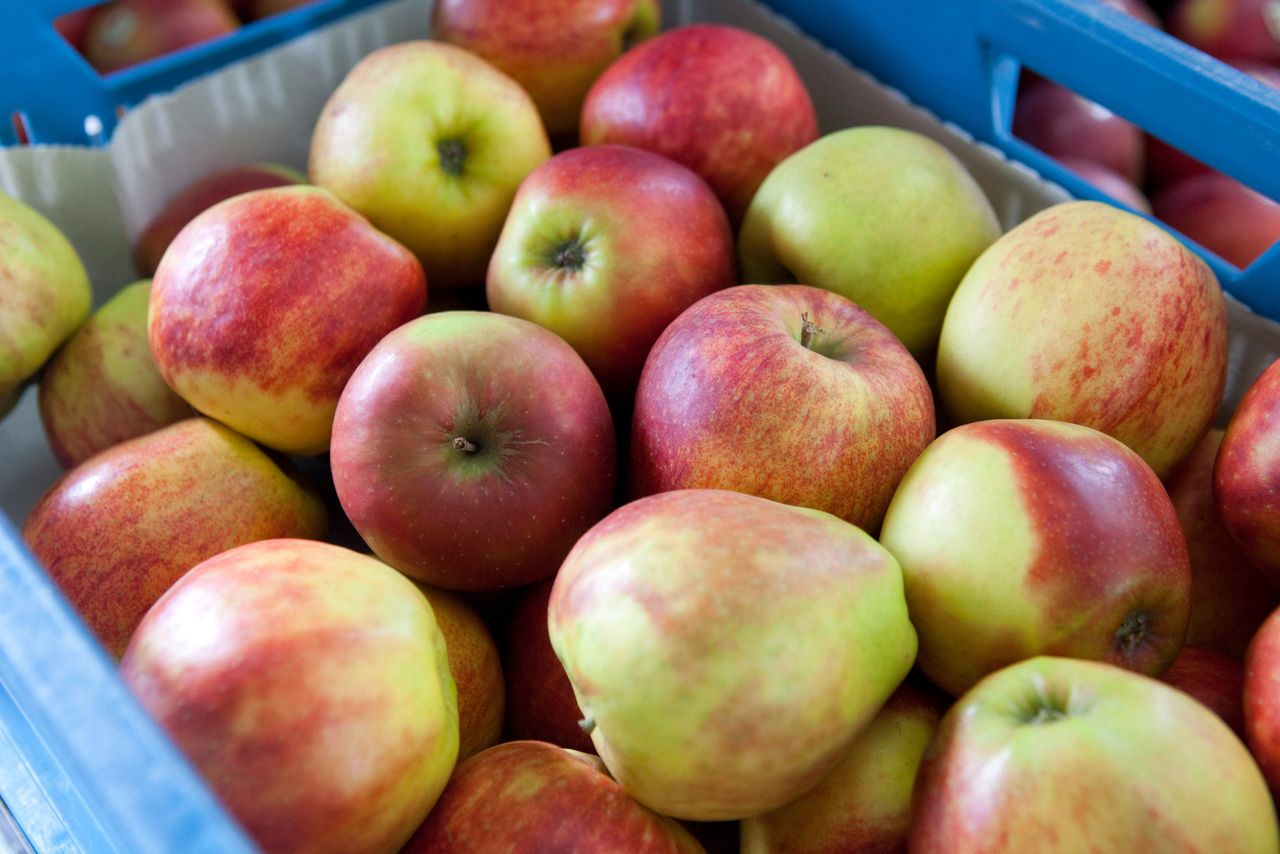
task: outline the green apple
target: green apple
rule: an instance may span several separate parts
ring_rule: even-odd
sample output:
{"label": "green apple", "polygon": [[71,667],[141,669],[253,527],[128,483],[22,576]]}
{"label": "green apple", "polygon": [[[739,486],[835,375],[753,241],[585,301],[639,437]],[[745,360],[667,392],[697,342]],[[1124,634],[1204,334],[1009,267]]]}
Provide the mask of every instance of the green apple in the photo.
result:
{"label": "green apple", "polygon": [[938,143],[912,131],[883,127],[858,127],[826,135],[782,161],[766,178],[749,205],[738,237],[742,281],[761,283],[801,283],[834,291],[860,305],[891,330],[917,357],[931,352],[937,341],[949,299],[971,264],[1001,234],[997,217],[980,187],[959,161]]}

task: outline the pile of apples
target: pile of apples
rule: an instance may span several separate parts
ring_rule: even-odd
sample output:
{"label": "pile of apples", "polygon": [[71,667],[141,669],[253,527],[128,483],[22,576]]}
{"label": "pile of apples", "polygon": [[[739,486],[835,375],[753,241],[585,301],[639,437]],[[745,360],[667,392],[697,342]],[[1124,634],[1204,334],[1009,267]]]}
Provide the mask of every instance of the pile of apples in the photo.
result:
{"label": "pile of apples", "polygon": [[661,29],[654,0],[440,0],[430,41],[403,42],[366,56],[332,95],[313,129],[307,177],[257,164],[203,178],[170,204],[135,247],[143,279],[89,315],[88,278],[72,246],[35,210],[0,196],[0,398],[12,401],[39,372],[39,407],[52,449],[69,469],[25,520],[24,541],[120,666],[122,679],[266,851],[781,851],[1276,850],[1280,843],[1270,787],[1280,787],[1280,366],[1263,373],[1223,431],[1210,429],[1226,385],[1229,346],[1224,296],[1211,270],[1161,227],[1113,206],[1077,201],[1046,209],[1004,234],[981,188],[949,152],[920,134],[882,126],[820,133],[809,94],[785,55],[760,36],[720,24]]}

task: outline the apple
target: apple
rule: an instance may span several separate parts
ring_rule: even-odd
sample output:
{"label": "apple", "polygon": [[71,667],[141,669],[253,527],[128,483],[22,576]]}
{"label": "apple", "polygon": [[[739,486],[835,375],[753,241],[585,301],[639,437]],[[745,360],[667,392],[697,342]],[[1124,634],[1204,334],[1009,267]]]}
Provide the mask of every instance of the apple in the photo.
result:
{"label": "apple", "polygon": [[1104,663],[1041,657],[1006,668],[984,679],[951,708],[927,752],[918,777],[908,849],[914,852],[1137,851],[1202,851],[1271,852],[1280,847],[1274,810],[1266,785],[1243,745],[1218,717],[1187,695],[1157,681]]}
{"label": "apple", "polygon": [[389,333],[357,368],[338,403],[330,458],[336,492],[348,517],[377,556],[413,578],[451,590],[490,590],[527,584],[553,574],[578,537],[607,512],[614,496],[616,450],[611,418],[603,393],[581,358],[558,336],[526,320],[491,313],[458,311],[428,315]]}
{"label": "apple", "polygon": [[1151,7],[1143,0],[1100,0],[1105,4],[1157,29],[1161,29],[1161,22]]}
{"label": "apple", "polygon": [[93,6],[60,15],[53,23],[55,29],[63,39],[77,51],[83,54],[84,48],[84,37],[91,19],[95,10]]}
{"label": "apple", "polygon": [[1214,468],[1214,498],[1223,523],[1249,559],[1275,588],[1280,588],[1280,498],[1280,441],[1280,359],[1271,363],[1251,384],[1238,405],[1226,429]]}
{"label": "apple", "polygon": [[446,591],[418,584],[430,604],[447,649],[449,669],[456,686],[459,727],[458,762],[500,742],[504,717],[504,679],[497,647],[481,616],[463,599]]}
{"label": "apple", "polygon": [[57,227],[33,208],[0,191],[0,279],[5,284],[0,289],[0,419],[13,407],[26,384],[89,315],[92,297],[88,276],[76,251]]}
{"label": "apple", "polygon": [[855,851],[864,854],[889,854],[903,849],[910,826],[912,795],[917,769],[950,701],[926,683],[909,678],[893,694],[831,772],[821,782],[794,801],[770,813],[742,820],[742,854],[823,854],[827,852]]}
{"label": "apple", "polygon": [[1249,642],[1261,624],[1280,604],[1280,593],[1252,563],[1227,529],[1213,495],[1213,471],[1225,431],[1212,429],[1185,460],[1168,476],[1166,486],[1177,513],[1189,550],[1192,584],[1190,618],[1186,642],[1242,660]]}
{"label": "apple", "polygon": [[187,570],[217,553],[248,542],[279,537],[320,538],[328,526],[324,507],[315,492],[283,470],[249,440],[210,419],[193,418],[114,446],[73,469],[56,482],[31,511],[21,531],[27,546],[110,654],[119,658],[147,609]]}
{"label": "apple", "polygon": [[1056,160],[1068,157],[1091,161],[1109,169],[1135,185],[1142,183],[1144,168],[1144,139],[1142,130],[1104,107],[1080,96],[1065,87],[1047,80],[1039,80],[1020,89],[1012,126],[1013,134]]}
{"label": "apple", "polygon": [[818,137],[815,108],[804,83],[786,55],[766,38],[735,27],[715,24],[696,24],[674,28],[633,48],[606,69],[588,91],[580,121],[580,139],[584,145],[615,143],[647,149],[678,161],[703,177],[719,197],[733,222],[738,223],[757,189],[777,163]]}
{"label": "apple", "polygon": [[248,16],[249,20],[257,20],[285,12],[317,1],[315,0],[250,0]]}
{"label": "apple", "polygon": [[860,307],[836,293],[802,285],[742,285],[704,298],[675,319],[652,349],[637,390],[631,438],[630,489],[634,495],[693,488],[727,489],[825,511],[869,531],[877,529],[899,480],[934,437],[934,413],[931,390],[919,365],[888,329]]}
{"label": "apple", "polygon": [[576,135],[583,102],[591,85],[625,50],[658,32],[662,10],[658,0],[566,0],[552,4],[539,0],[441,0],[435,5],[432,29],[434,37],[477,54],[514,79],[530,94],[551,137],[568,139]]}
{"label": "apple", "polygon": [[1240,661],[1223,654],[1201,647],[1185,645],[1168,670],[1160,676],[1160,680],[1187,693],[1219,716],[1241,739],[1245,739],[1243,701],[1244,669]]}
{"label": "apple", "polygon": [[751,203],[738,237],[742,280],[753,283],[801,283],[834,291],[854,301],[887,327],[919,358],[933,352],[950,296],[971,264],[1000,235],[1000,223],[982,190],[959,161],[938,143],[912,131],[883,127],[857,127],[831,133],[786,159],[768,176]]}
{"label": "apple", "polygon": [[1251,59],[1264,62],[1280,63],[1280,8],[1274,0],[1180,0],[1168,13],[1166,19],[1168,33],[1205,52],[1222,59]]}
{"label": "apple", "polygon": [[506,682],[506,731],[511,739],[544,741],[585,752],[595,751],[591,738],[578,723],[584,717],[579,708],[570,682],[551,645],[547,623],[548,605],[554,578],[548,578],[524,590],[505,624],[507,634],[504,648],[503,663]]}
{"label": "apple", "polygon": [[497,745],[460,764],[433,810],[403,850],[403,854],[468,854],[479,851],[560,851],[701,854],[703,847],[676,822],[657,814],[633,800],[617,783],[588,759],[546,742],[515,741]]}
{"label": "apple", "polygon": [[146,434],[194,415],[192,408],[165,383],[150,353],[147,336],[147,316],[151,281],[143,280],[125,287],[103,305],[77,331],[46,367],[39,384],[39,411],[51,450],[64,468],[69,468],[114,445]]}
{"label": "apple", "polygon": [[126,685],[198,769],[221,802],[262,848],[271,851],[326,852],[392,852],[405,842],[435,804],[453,769],[459,745],[455,687],[449,672],[444,641],[425,598],[410,581],[373,558],[330,544],[277,538],[241,546],[203,561],[180,580],[147,612],[119,668]]}
{"label": "apple", "polygon": [[547,615],[551,642],[568,675],[598,753],[615,779],[636,799],[665,816],[702,821],[738,819],[776,809],[818,783],[837,762],[911,669],[917,638],[907,615],[900,570],[892,556],[863,531],[829,514],[723,490],[681,490],[643,498],[617,509],[580,538],[555,577]]}
{"label": "apple", "polygon": [[564,151],[538,167],[521,185],[488,268],[487,293],[490,310],[536,322],[561,336],[580,354],[611,398],[629,398],[634,392],[645,359],[658,336],[685,308],[712,292],[736,284],[733,233],[719,200],[699,176],[674,161],[641,149],[615,145],[598,145]]}
{"label": "apple", "polygon": [[1152,196],[1153,212],[1159,219],[1237,267],[1245,268],[1280,239],[1280,204],[1256,192],[1240,182],[1218,172],[1209,172],[1185,178],[1165,187]]}
{"label": "apple", "polygon": [[919,670],[940,687],[957,697],[990,672],[1038,654],[1104,660],[1149,675],[1159,675],[1173,662],[1183,641],[1189,616],[1191,580],[1187,549],[1173,505],[1152,469],[1122,443],[1088,427],[1044,420],[995,420],[956,427],[933,442],[905,475],[889,507],[879,541],[901,564],[912,623],[919,633]]}
{"label": "apple", "polygon": [[1108,168],[1093,161],[1074,157],[1059,157],[1059,162],[1074,172],[1080,177],[1116,201],[1126,205],[1138,212],[1147,214],[1151,214],[1151,205],[1146,196],[1130,181]]}
{"label": "apple", "polygon": [[254,190],[303,183],[306,178],[291,168],[268,163],[261,163],[234,167],[215,172],[189,185],[168,201],[162,210],[153,217],[136,241],[134,250],[135,264],[141,276],[150,277],[154,274],[166,249],[182,228],[200,213],[221,201]]}
{"label": "apple", "polygon": [[239,20],[224,0],[113,0],[95,8],[83,35],[83,53],[93,67],[102,74],[112,73],[187,47],[232,33],[240,26]]}
{"label": "apple", "polygon": [[1078,201],[1056,205],[1036,214],[1000,238],[973,264],[954,294],[944,319],[937,360],[937,385],[944,404],[958,423],[1003,418],[1053,419],[1091,426],[1126,443],[1162,477],[1189,454],[1209,427],[1224,390],[1227,364],[1226,306],[1220,285],[1208,266],[1162,228],[1130,212],[1102,203]]}
{"label": "apple", "polygon": [[377,49],[359,61],[327,101],[312,134],[309,165],[311,181],[327,189],[419,256],[435,287],[479,286],[520,182],[552,153],[534,102],[516,82],[476,55],[443,42],[411,41]]}
{"label": "apple", "polygon": [[1273,793],[1280,795],[1280,608],[1262,624],[1249,647],[1244,664],[1244,678],[1243,697],[1246,741]]}
{"label": "apple", "polygon": [[428,296],[423,268],[409,252],[323,189],[300,186],[260,190],[230,198],[201,213],[181,231],[166,253],[153,281],[149,315],[149,341],[161,375],[192,406],[271,448],[292,454],[313,455],[327,451],[338,396],[361,360],[385,334],[422,313]]}

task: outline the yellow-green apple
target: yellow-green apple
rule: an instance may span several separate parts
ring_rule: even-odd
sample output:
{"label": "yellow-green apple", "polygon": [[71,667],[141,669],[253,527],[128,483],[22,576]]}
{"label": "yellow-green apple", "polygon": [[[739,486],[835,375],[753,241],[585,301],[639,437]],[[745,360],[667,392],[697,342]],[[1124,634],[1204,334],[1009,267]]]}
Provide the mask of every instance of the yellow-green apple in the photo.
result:
{"label": "yellow-green apple", "polygon": [[1280,608],[1263,623],[1251,643],[1246,656],[1243,695],[1245,731],[1248,746],[1266,778],[1273,793],[1280,795]]}
{"label": "yellow-green apple", "polygon": [[1219,716],[1241,740],[1245,738],[1243,702],[1244,670],[1241,661],[1203,647],[1184,645],[1172,666],[1160,676],[1160,680],[1187,693]]}
{"label": "yellow-green apple", "polygon": [[577,133],[580,112],[587,92],[601,73],[630,47],[654,35],[660,26],[661,4],[656,0],[453,0],[441,0],[435,5],[432,30],[434,37],[477,54],[514,79],[530,94],[551,137],[572,139]]}
{"label": "yellow-green apple", "polygon": [[219,552],[253,541],[281,537],[320,538],[326,531],[326,513],[318,496],[300,480],[282,470],[252,442],[210,419],[193,418],[117,445],[85,461],[58,480],[31,511],[21,532],[28,546],[107,650],[118,658],[149,607],[188,569]]}
{"label": "yellow-green apple", "polygon": [[1054,82],[1041,79],[1023,87],[1018,95],[1012,130],[1016,136],[1053,158],[1075,157],[1104,166],[1135,185],[1142,183],[1144,176],[1144,137],[1141,129],[1105,108]]}
{"label": "yellow-green apple", "polygon": [[1186,643],[1203,647],[1242,660],[1249,642],[1261,624],[1280,604],[1280,593],[1249,559],[1226,528],[1213,494],[1213,471],[1225,431],[1216,428],[1210,430],[1192,452],[1168,477],[1166,486],[1177,513],[1188,546],[1191,570],[1191,610]]}
{"label": "yellow-green apple", "polygon": [[821,782],[794,801],[772,812],[742,820],[741,854],[836,854],[853,851],[862,854],[888,854],[903,850],[910,826],[912,794],[918,766],[950,701],[924,681],[910,678],[893,694],[831,772]]}
{"label": "yellow-green apple", "polygon": [[865,532],[827,513],[722,490],[680,490],[643,498],[617,509],[581,538],[556,575],[547,613],[551,642],[567,673],[597,751],[615,779],[636,799],[666,816],[704,821],[742,818],[776,809],[815,785],[830,771],[910,670],[916,651],[916,634],[909,620],[898,563]]}
{"label": "yellow-green apple", "polygon": [[87,273],[76,251],[57,227],[36,210],[0,191],[0,320],[0,418],[10,410],[25,385],[89,315],[92,297]]}
{"label": "yellow-green apple", "polygon": [[693,24],[672,29],[632,49],[607,68],[587,93],[580,121],[580,138],[584,145],[615,143],[648,149],[682,163],[707,180],[736,224],[763,180],[780,161],[818,137],[816,113],[807,88],[784,52],[765,38],[737,27],[715,24]]}
{"label": "yellow-green apple", "polygon": [[937,388],[950,414],[960,423],[997,418],[1030,418],[1069,421],[1098,429],[1134,448],[1161,477],[1188,455],[1209,427],[1225,387],[1227,360],[1226,304],[1220,286],[1209,268],[1167,231],[1137,215],[1108,204],[1080,201],[1058,204],[1031,217],[999,239],[972,266],[951,299],[942,330],[937,361]]}
{"label": "yellow-green apple", "polygon": [[1182,692],[1147,677],[1099,662],[1041,657],[1009,667],[984,679],[949,710],[927,752],[918,777],[908,849],[913,852],[952,852],[1189,851],[1275,852],[1279,844],[1275,814],[1266,784],[1242,743],[1216,715]]}
{"label": "yellow-green apple", "polygon": [[635,495],[691,488],[728,489],[828,512],[871,532],[877,529],[900,478],[935,436],[932,394],[919,364],[887,328],[860,307],[836,293],[802,285],[743,285],[706,297],[684,312],[667,328],[652,349],[637,390],[631,436],[630,491]]}
{"label": "yellow-green apple", "polygon": [[458,762],[500,742],[504,718],[504,680],[498,649],[489,630],[476,610],[461,598],[446,591],[420,584],[421,589],[431,606],[438,626],[445,642],[450,672],[456,686],[459,729]]}
{"label": "yellow-green apple", "polygon": [[591,752],[595,749],[590,737],[578,723],[583,719],[570,682],[551,645],[547,624],[548,604],[554,579],[549,578],[525,589],[506,623],[507,630],[503,652],[503,668],[506,681],[506,731],[511,739],[545,741],[578,751]]}
{"label": "yellow-green apple", "polygon": [[489,260],[520,181],[551,155],[549,140],[532,100],[516,82],[473,53],[441,42],[411,41],[378,49],[358,62],[325,104],[312,135],[309,164],[310,180],[332,192],[419,256],[435,287],[482,286]]}
{"label": "yellow-green apple", "polygon": [[1275,360],[1251,384],[1230,419],[1214,467],[1214,498],[1223,523],[1247,556],[1275,587],[1280,588],[1280,360]]}
{"label": "yellow-green apple", "polygon": [[225,0],[113,0],[97,7],[87,24],[83,39],[83,53],[96,70],[104,74],[118,71],[172,52],[234,32],[241,24]]}
{"label": "yellow-green apple", "polygon": [[459,744],[455,686],[449,672],[444,641],[427,600],[409,580],[372,557],[329,544],[277,538],[241,546],[205,560],[185,575],[147,612],[120,665],[123,681],[197,768],[221,802],[264,850],[275,852],[396,852],[434,806],[453,769]]}
{"label": "yellow-green apple", "polygon": [[1117,201],[1127,205],[1139,213],[1151,214],[1151,205],[1147,198],[1135,184],[1108,168],[1090,160],[1070,156],[1057,158],[1062,164],[1073,171],[1080,177]]}
{"label": "yellow-green apple", "polygon": [[336,414],[330,459],[336,492],[351,522],[378,556],[411,577],[450,590],[490,590],[527,584],[553,574],[578,537],[607,512],[612,503],[616,473],[616,449],[611,417],[602,391],[582,359],[558,336],[528,321],[489,312],[432,313],[386,335],[361,364],[343,392]]}
{"label": "yellow-green apple", "polygon": [[49,444],[56,458],[67,469],[116,444],[143,435],[194,415],[192,408],[167,385],[157,368],[148,345],[147,326],[150,280],[143,280],[125,287],[103,305],[89,318],[47,365],[39,382],[39,411]]}
{"label": "yellow-green apple", "polygon": [[628,852],[632,854],[701,854],[702,846],[677,823],[639,804],[590,759],[546,742],[521,740],[496,745],[460,764],[429,816],[403,850],[403,854],[469,854],[481,851],[540,852]]}
{"label": "yellow-green apple", "polygon": [[854,301],[883,323],[919,358],[933,351],[949,298],[970,265],[1001,233],[997,217],[982,190],[960,162],[938,143],[912,131],[883,127],[858,127],[831,133],[787,158],[771,172],[751,202],[738,237],[741,274],[745,282],[797,282],[834,291]]}
{"label": "yellow-green apple", "polygon": [[300,186],[258,190],[226,200],[200,214],[180,232],[166,253],[153,281],[149,310],[149,343],[161,373],[170,386],[199,411],[276,450],[302,455],[321,454],[328,448],[334,412],[343,387],[360,362],[384,335],[423,312],[427,296],[425,272],[413,255],[323,189]]}
{"label": "yellow-green apple", "polygon": [[685,308],[712,292],[736,284],[733,232],[721,205],[704,180],[684,166],[649,151],[620,145],[595,145],[565,151],[538,167],[521,185],[491,261],[486,282],[489,309],[536,322],[561,336],[580,354],[611,398],[631,398],[648,352],[659,335]]}
{"label": "yellow-green apple", "polygon": [[220,201],[251,191],[306,182],[305,177],[291,168],[269,163],[260,163],[234,167],[215,172],[189,185],[168,201],[158,214],[153,217],[136,241],[134,249],[135,264],[140,275],[150,278],[158,267],[166,249],[182,228],[199,214]]}
{"label": "yellow-green apple", "polygon": [[1242,183],[1219,172],[1208,172],[1189,177],[1166,186],[1151,196],[1154,215],[1167,224],[1237,267],[1245,268],[1280,239],[1280,204],[1253,190]]}
{"label": "yellow-green apple", "polygon": [[919,634],[919,669],[936,684],[957,697],[990,672],[1039,654],[1101,660],[1154,676],[1171,665],[1184,639],[1189,615],[1191,582],[1188,553],[1175,510],[1159,479],[1141,458],[1118,441],[1088,427],[1044,420],[996,420],[955,427],[929,446],[904,477],[888,509],[880,540],[901,564],[911,619]]}
{"label": "yellow-green apple", "polygon": [[1280,5],[1274,0],[1181,0],[1166,15],[1167,29],[1171,35],[1211,55],[1224,59],[1251,59],[1265,62],[1280,63]]}

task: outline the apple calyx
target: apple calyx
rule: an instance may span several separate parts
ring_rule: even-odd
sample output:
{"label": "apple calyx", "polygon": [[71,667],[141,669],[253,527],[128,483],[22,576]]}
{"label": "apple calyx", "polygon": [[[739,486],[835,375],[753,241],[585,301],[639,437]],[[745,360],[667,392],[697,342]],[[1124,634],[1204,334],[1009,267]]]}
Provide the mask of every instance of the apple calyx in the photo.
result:
{"label": "apple calyx", "polygon": [[474,443],[463,437],[460,436],[453,439],[452,446],[456,449],[462,451],[467,454],[475,454],[478,450],[478,446]]}
{"label": "apple calyx", "polygon": [[813,349],[811,345],[815,336],[825,331],[812,322],[806,312],[801,314],[802,323],[800,341],[801,346],[807,349]]}
{"label": "apple calyx", "polygon": [[555,246],[552,251],[551,260],[552,265],[559,270],[564,270],[570,272],[578,272],[584,267],[586,258],[585,246],[577,237],[573,237]]}
{"label": "apple calyx", "polygon": [[456,138],[440,139],[436,146],[439,157],[440,166],[446,174],[456,177],[462,175],[468,152],[466,145],[461,139]]}
{"label": "apple calyx", "polygon": [[1116,646],[1122,654],[1128,654],[1145,642],[1149,635],[1149,616],[1143,611],[1133,611],[1126,616],[1114,636]]}

